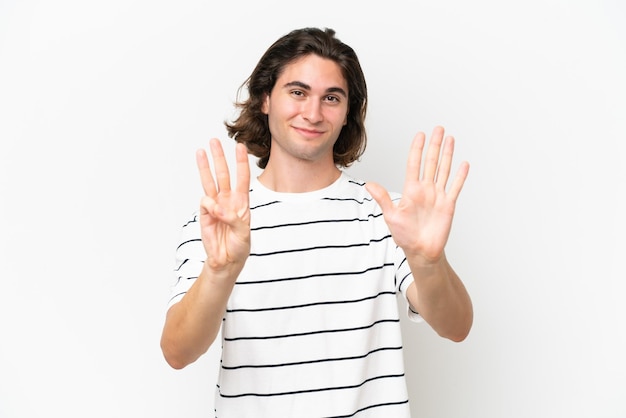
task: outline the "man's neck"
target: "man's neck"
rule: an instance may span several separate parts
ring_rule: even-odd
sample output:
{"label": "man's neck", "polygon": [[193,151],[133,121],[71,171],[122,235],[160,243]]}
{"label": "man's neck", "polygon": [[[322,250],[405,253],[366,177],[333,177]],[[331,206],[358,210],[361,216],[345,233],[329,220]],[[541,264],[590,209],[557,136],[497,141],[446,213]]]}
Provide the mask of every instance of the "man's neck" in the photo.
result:
{"label": "man's neck", "polygon": [[291,193],[300,193],[309,192],[322,189],[329,186],[339,178],[341,171],[334,164],[330,165],[326,164],[321,165],[305,161],[302,161],[288,166],[275,164],[274,166],[269,161],[267,166],[258,178],[263,185],[271,190],[278,192]]}

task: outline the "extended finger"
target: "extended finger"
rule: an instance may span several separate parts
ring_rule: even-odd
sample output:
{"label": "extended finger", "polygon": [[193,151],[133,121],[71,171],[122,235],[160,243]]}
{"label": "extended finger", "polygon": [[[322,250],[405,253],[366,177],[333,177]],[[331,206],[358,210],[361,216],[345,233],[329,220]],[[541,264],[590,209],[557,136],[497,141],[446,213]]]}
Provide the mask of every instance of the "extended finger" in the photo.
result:
{"label": "extended finger", "polygon": [[469,172],[469,163],[466,161],[462,162],[452,183],[449,190],[448,195],[455,203],[462,189]]}
{"label": "extended finger", "polygon": [[452,161],[454,150],[454,144],[455,140],[451,135],[444,140],[443,151],[441,156],[441,160],[439,163],[439,167],[437,168],[436,181],[437,188],[444,191],[448,180],[451,168]]}
{"label": "extended finger", "polygon": [[242,193],[248,193],[250,188],[250,172],[248,156],[247,149],[245,145],[237,142],[236,147],[236,153],[237,175],[236,191]]}
{"label": "extended finger", "polygon": [[228,167],[221,143],[217,138],[213,138],[210,142],[211,153],[213,159],[215,174],[215,178],[217,182],[218,191],[230,191],[230,175]]}
{"label": "extended finger", "polygon": [[434,128],[428,147],[424,165],[423,179],[430,182],[434,181],[437,170],[443,137],[444,130],[440,125]]}
{"label": "extended finger", "polygon": [[414,180],[419,180],[423,150],[425,143],[425,134],[422,132],[418,132],[415,136],[411,144],[407,165],[405,179],[407,183]]}
{"label": "extended finger", "polygon": [[216,193],[217,193],[214,180],[211,171],[209,164],[207,155],[205,149],[198,149],[196,153],[196,161],[200,177],[202,187],[206,196],[215,197]]}

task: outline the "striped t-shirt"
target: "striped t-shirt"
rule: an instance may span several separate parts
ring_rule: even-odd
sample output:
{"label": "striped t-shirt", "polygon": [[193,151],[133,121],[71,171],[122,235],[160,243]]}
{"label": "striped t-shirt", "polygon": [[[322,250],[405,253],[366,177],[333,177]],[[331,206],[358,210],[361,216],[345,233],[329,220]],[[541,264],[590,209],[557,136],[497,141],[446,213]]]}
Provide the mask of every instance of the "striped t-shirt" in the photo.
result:
{"label": "striped t-shirt", "polygon": [[[362,183],[343,173],[339,179],[327,188],[312,192],[292,194],[271,191],[253,179],[250,192],[251,226],[251,252],[230,296],[222,325],[222,356],[215,396],[216,418],[271,417],[410,417],[403,362],[398,298],[413,280],[403,253],[394,243],[380,209]],[[198,222],[196,215],[182,228],[182,238],[176,252],[177,264],[170,306],[180,300],[195,280],[206,257],[201,241]],[[414,313],[408,312],[411,319],[420,320]]]}

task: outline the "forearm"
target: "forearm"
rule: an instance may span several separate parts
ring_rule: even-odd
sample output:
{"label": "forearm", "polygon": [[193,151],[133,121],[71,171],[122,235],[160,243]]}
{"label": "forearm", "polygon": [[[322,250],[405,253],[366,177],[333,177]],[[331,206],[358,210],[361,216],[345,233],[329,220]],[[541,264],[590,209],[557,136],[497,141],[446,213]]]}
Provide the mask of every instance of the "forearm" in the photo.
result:
{"label": "forearm", "polygon": [[219,272],[211,271],[205,263],[203,270],[192,286],[182,299],[168,310],[161,340],[161,348],[168,364],[176,369],[180,369],[192,363],[205,353],[214,341],[220,329],[228,300],[241,267],[232,265],[227,269]]}
{"label": "forearm", "polygon": [[443,255],[436,263],[426,263],[420,257],[407,258],[414,277],[414,284],[409,290],[408,298],[411,304],[439,335],[457,342],[464,340],[469,333],[473,322],[473,309],[470,297],[461,280]]}

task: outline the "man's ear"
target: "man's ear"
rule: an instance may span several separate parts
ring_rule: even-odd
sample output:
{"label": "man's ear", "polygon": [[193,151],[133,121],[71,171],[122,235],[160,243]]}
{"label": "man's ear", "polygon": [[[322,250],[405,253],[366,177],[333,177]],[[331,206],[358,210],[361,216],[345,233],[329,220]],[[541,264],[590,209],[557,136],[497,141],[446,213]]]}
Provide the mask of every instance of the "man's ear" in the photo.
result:
{"label": "man's ear", "polygon": [[261,109],[262,113],[266,114],[266,116],[269,112],[269,102],[270,98],[268,93],[264,94],[263,103]]}

